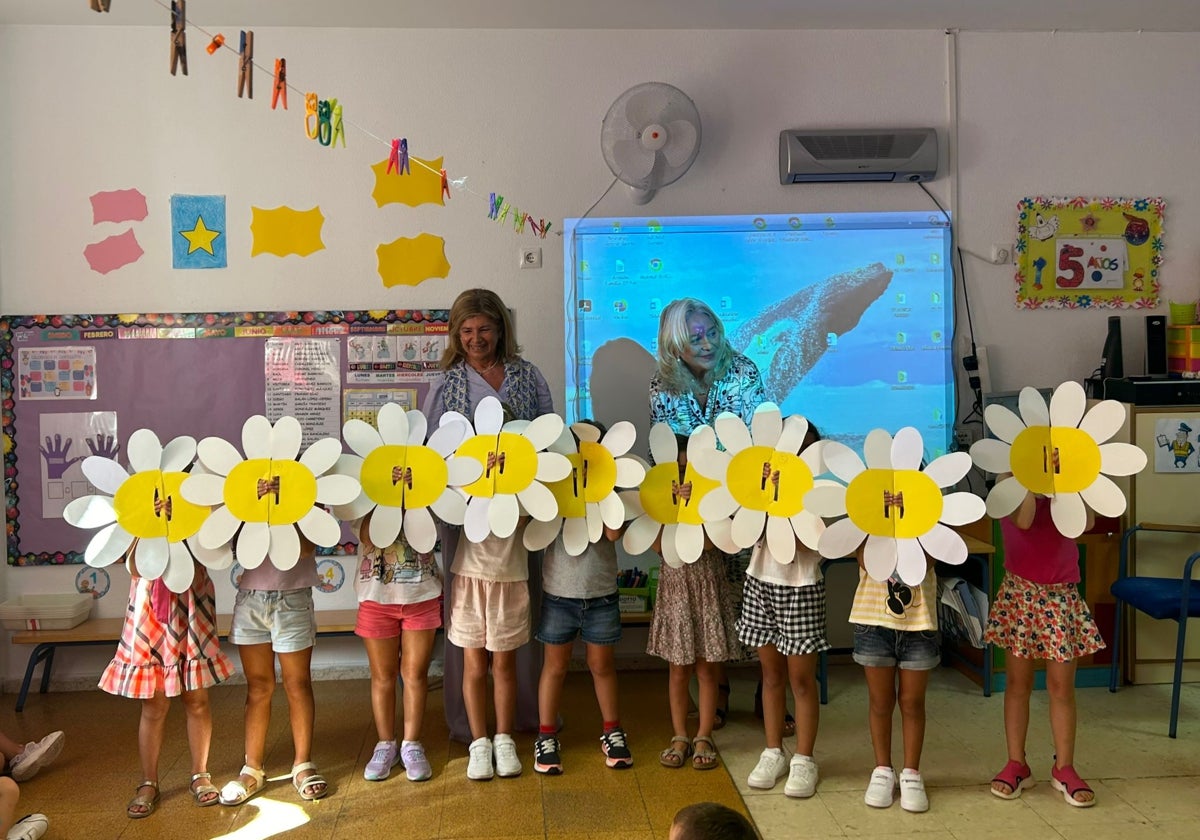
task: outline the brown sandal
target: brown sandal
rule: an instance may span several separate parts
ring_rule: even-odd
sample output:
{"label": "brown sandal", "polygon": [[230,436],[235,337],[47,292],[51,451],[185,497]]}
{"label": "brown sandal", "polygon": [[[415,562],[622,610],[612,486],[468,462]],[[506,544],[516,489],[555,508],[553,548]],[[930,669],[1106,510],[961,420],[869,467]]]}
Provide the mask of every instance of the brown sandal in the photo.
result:
{"label": "brown sandal", "polygon": [[[665,767],[676,769],[680,768],[692,754],[692,747],[691,743],[686,735],[674,735],[671,740],[669,747],[660,753],[660,764]],[[682,750],[676,747],[679,742],[684,745]]]}
{"label": "brown sandal", "polygon": [[[139,819],[148,817],[153,814],[159,802],[160,794],[157,782],[152,780],[144,780],[139,783],[135,797],[127,804],[127,816],[131,819]],[[146,787],[153,788],[153,796],[146,796],[141,793],[141,789]],[[133,810],[138,807],[144,810]]]}
{"label": "brown sandal", "polygon": [[[716,768],[719,762],[715,746],[711,738],[704,736],[696,736],[692,742],[692,758],[693,768],[697,770],[708,770]],[[702,750],[699,744],[707,744],[707,749]]]}

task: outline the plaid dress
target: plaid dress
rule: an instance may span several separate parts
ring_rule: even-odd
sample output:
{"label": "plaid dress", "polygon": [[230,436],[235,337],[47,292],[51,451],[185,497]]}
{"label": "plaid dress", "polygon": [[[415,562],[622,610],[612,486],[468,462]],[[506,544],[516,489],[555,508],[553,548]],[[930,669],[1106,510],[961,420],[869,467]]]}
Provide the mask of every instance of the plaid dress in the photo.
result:
{"label": "plaid dress", "polygon": [[155,581],[139,577],[133,578],[122,636],[115,656],[103,673],[98,687],[109,693],[135,699],[150,699],[159,690],[169,697],[178,696],[183,692],[212,686],[228,678],[235,671],[232,662],[220,651],[216,622],[214,586],[205,569],[197,564],[191,588],[183,594],[170,593],[167,622],[159,622],[150,603]]}

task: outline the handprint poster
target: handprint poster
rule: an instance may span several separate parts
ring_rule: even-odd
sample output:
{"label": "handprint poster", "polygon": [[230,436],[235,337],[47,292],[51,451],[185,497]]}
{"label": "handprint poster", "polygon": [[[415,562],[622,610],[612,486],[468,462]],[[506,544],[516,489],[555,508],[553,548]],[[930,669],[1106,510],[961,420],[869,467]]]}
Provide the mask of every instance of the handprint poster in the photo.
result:
{"label": "handprint poster", "polygon": [[97,399],[95,348],[86,346],[63,346],[48,348],[21,348],[18,354],[18,399],[29,400]]}
{"label": "handprint poster", "polygon": [[84,476],[81,465],[84,459],[92,455],[117,459],[120,448],[117,437],[117,413],[113,411],[93,412],[51,413],[41,415],[39,432],[41,472],[42,517],[48,519],[61,519],[66,505],[75,498],[100,492]]}

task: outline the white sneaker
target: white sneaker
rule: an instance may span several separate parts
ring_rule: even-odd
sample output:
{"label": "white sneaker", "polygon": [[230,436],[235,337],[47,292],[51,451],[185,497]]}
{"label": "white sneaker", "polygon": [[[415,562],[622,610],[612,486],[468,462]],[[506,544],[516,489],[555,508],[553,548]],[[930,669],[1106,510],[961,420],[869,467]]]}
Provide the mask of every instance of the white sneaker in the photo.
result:
{"label": "white sneaker", "polygon": [[877,766],[873,772],[864,798],[865,804],[877,808],[886,808],[891,806],[894,800],[894,793],[896,785],[896,776],[894,771],[891,767]]}
{"label": "white sneaker", "polygon": [[467,771],[467,777],[471,780],[491,780],[494,774],[493,765],[493,745],[491,740],[486,737],[481,737],[471,742],[469,746],[469,761]]}
{"label": "white sneaker", "polygon": [[928,811],[929,804],[922,777],[918,770],[902,769],[899,780],[901,808],[907,811],[917,813]]}
{"label": "white sneaker", "polygon": [[781,748],[769,748],[764,749],[756,766],[748,777],[748,786],[755,789],[768,790],[774,788],[778,780],[788,773],[787,756]]}
{"label": "white sneaker", "polygon": [[788,778],[784,788],[785,795],[794,798],[808,798],[814,795],[818,779],[818,768],[816,763],[811,757],[795,755],[791,758]]}
{"label": "white sneaker", "polygon": [[27,743],[23,751],[12,759],[10,768],[13,781],[23,782],[34,777],[40,769],[55,760],[61,752],[64,744],[65,736],[62,731],[56,731],[47,735],[37,742]]}
{"label": "white sneaker", "polygon": [[16,822],[6,833],[6,840],[38,840],[43,837],[47,830],[49,822],[46,816],[39,813],[27,815]]}
{"label": "white sneaker", "polygon": [[495,767],[497,775],[503,778],[515,777],[520,775],[522,771],[522,766],[517,753],[517,748],[511,735],[500,733],[494,737]]}

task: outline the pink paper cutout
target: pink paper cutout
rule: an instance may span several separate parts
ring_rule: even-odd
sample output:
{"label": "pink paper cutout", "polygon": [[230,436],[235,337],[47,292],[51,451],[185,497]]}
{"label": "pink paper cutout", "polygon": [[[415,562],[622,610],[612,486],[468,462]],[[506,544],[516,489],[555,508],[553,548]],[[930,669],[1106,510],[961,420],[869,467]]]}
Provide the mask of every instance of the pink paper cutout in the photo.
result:
{"label": "pink paper cutout", "polygon": [[108,237],[100,242],[89,244],[84,250],[84,255],[93,271],[104,274],[136,261],[145,253],[137,241],[132,228],[122,234]]}
{"label": "pink paper cutout", "polygon": [[93,210],[93,224],[104,222],[140,221],[145,219],[148,214],[146,198],[139,190],[133,188],[125,190],[105,191],[94,194],[90,197]]}

